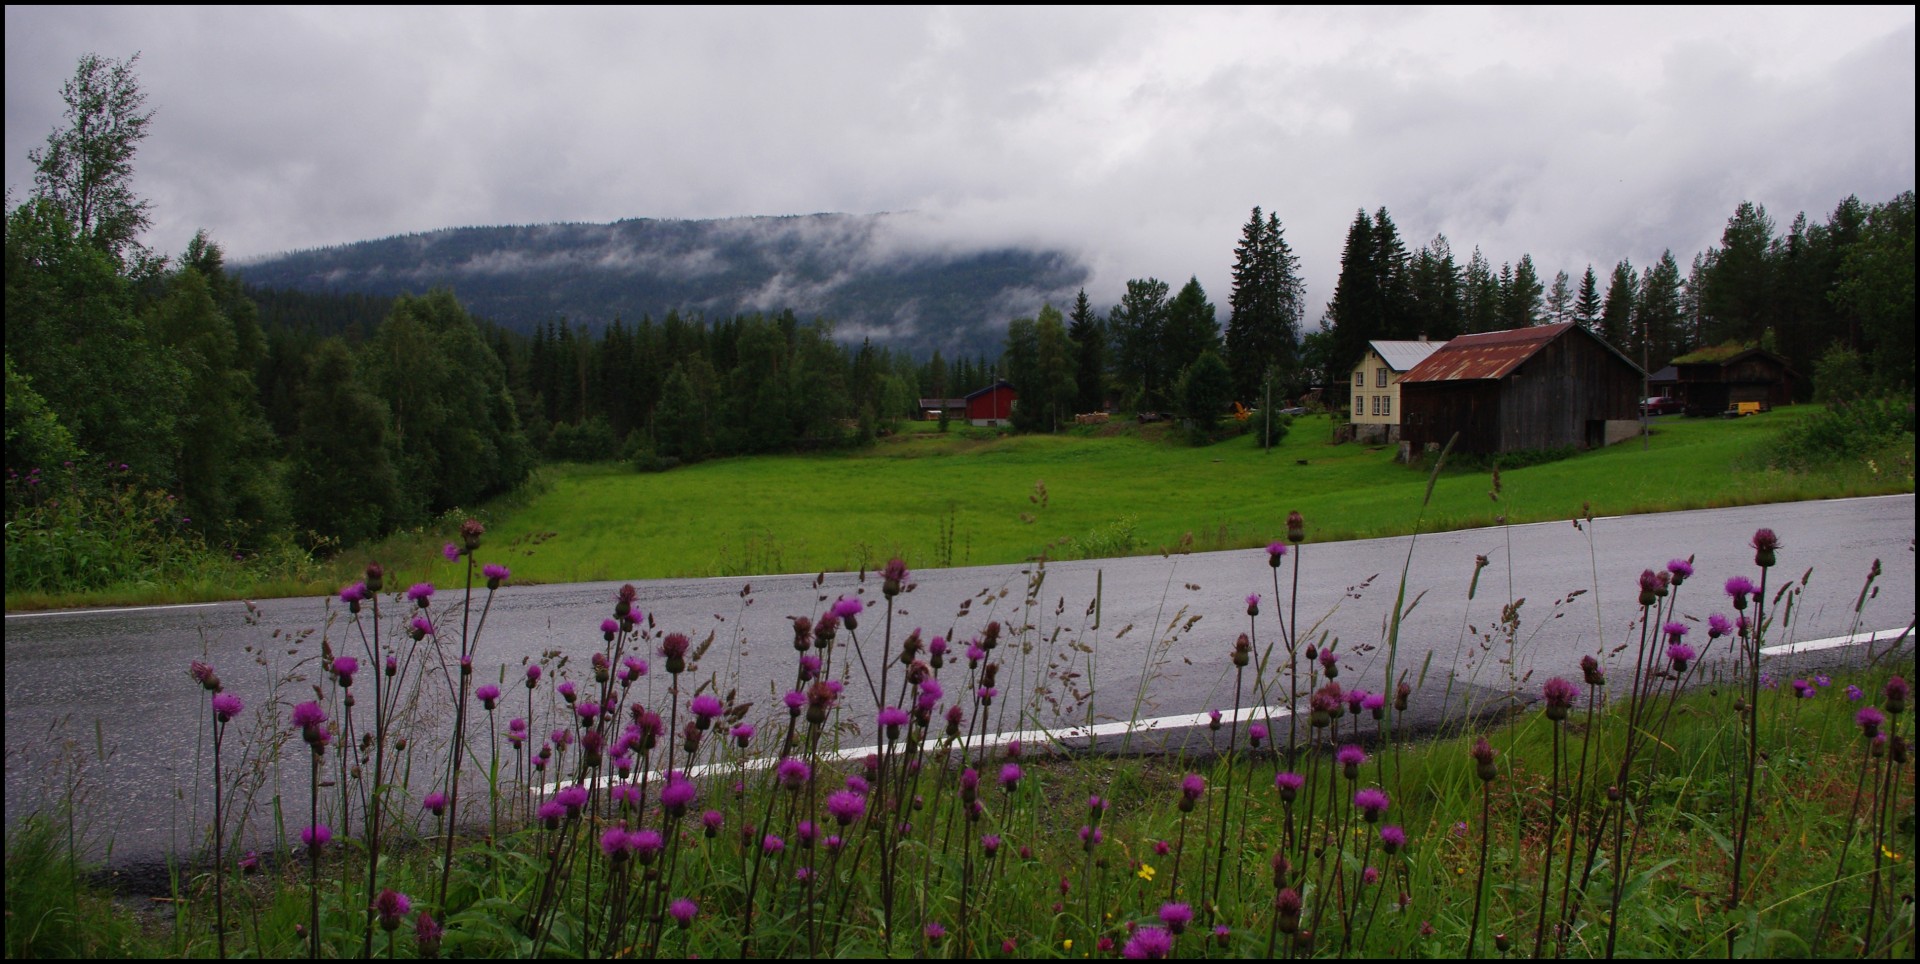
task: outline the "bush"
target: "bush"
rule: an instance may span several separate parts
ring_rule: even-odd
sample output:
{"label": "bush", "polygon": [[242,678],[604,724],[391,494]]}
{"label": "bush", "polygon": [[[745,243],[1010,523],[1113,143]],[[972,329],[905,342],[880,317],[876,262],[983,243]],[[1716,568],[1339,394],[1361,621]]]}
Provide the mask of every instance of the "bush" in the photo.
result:
{"label": "bush", "polygon": [[677,467],[682,464],[680,459],[670,456],[662,456],[651,450],[642,450],[630,460],[636,471],[643,473],[653,473],[664,472]]}
{"label": "bush", "polygon": [[1768,467],[1805,471],[1842,462],[1857,462],[1898,441],[1905,436],[1907,449],[1911,449],[1915,423],[1913,402],[1910,397],[1883,395],[1830,402],[1824,411],[1788,425],[1759,452],[1759,460]]}
{"label": "bush", "polygon": [[545,452],[548,457],[557,460],[592,462],[609,460],[617,456],[621,448],[620,441],[616,439],[610,425],[604,417],[594,416],[577,425],[555,424],[547,442]]}

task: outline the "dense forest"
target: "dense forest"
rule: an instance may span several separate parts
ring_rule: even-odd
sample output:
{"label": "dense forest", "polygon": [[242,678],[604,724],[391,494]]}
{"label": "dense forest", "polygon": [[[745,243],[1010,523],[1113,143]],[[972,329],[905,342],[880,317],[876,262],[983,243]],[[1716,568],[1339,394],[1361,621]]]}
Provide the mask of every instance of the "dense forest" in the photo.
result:
{"label": "dense forest", "polygon": [[[1914,194],[1871,205],[1847,197],[1819,224],[1799,214],[1783,232],[1760,205],[1742,204],[1728,220],[1720,245],[1694,257],[1685,271],[1670,251],[1652,265],[1544,278],[1528,255],[1495,268],[1477,248],[1462,264],[1443,235],[1410,252],[1385,208],[1358,212],[1349,230],[1336,290],[1310,330],[1298,262],[1278,217],[1254,207],[1235,246],[1225,317],[1196,280],[1131,279],[1104,312],[1081,290],[1064,311],[1041,297],[986,350],[947,354],[839,337],[841,320],[786,308],[709,314],[638,301],[592,324],[550,302],[531,325],[478,316],[446,289],[314,292],[243,281],[204,232],[171,258],[141,246],[150,204],[129,189],[135,154],[152,118],[130,62],[86,56],[62,92],[69,122],[29,155],[37,170],[32,194],[6,217],[8,583],[69,589],[108,584],[180,550],[242,560],[327,554],[513,490],[541,459],[625,460],[648,470],[715,456],[861,445],[915,415],[920,397],[953,398],[1005,378],[1020,392],[1016,429],[1047,432],[1099,408],[1177,412],[1204,427],[1237,401],[1290,398],[1339,378],[1372,338],[1433,337],[1566,320],[1589,326],[1651,368],[1698,347],[1743,341],[1770,347],[1811,378],[1814,392],[1907,391],[1913,383]],[[1032,268],[987,258],[979,291],[951,273],[921,296],[951,301],[1004,296],[1007,272]],[[827,250],[788,253],[828,273]]]}

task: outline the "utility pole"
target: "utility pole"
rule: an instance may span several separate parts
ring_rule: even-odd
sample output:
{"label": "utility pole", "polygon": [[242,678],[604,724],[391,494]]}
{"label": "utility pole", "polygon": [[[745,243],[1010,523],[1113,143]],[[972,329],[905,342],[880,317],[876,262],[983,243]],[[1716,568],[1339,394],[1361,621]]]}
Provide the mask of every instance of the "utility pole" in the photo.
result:
{"label": "utility pole", "polygon": [[1650,376],[1647,371],[1648,363],[1648,321],[1643,317],[1642,324],[1642,349],[1643,359],[1642,363],[1643,379],[1642,403],[1640,405],[1640,418],[1642,426],[1643,452],[1648,451],[1650,446],[1650,424],[1646,401],[1650,390]]}

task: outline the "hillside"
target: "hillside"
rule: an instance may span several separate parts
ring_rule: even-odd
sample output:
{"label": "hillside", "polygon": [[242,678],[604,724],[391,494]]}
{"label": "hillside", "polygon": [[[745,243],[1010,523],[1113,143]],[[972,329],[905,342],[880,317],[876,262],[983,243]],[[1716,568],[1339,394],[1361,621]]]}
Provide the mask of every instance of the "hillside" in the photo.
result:
{"label": "hillside", "polygon": [[801,319],[832,318],[843,341],[866,337],[912,352],[997,352],[1007,319],[1035,313],[1045,300],[1064,307],[1087,276],[1087,269],[1068,253],[1015,247],[962,247],[931,241],[914,215],[816,215],[693,221],[637,219],[606,223],[454,228],[274,256],[235,267],[233,272],[255,287],[387,296],[448,286],[475,314],[522,331],[559,316],[595,329],[617,318],[661,317],[671,309],[712,318],[744,312],[793,310]]}

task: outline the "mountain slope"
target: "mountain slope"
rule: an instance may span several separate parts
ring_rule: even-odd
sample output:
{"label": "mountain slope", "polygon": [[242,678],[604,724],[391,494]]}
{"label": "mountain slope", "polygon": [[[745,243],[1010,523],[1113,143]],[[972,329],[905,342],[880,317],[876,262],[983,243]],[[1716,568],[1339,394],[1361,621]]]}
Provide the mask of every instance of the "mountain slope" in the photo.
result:
{"label": "mountain slope", "polygon": [[455,228],[280,255],[234,267],[235,273],[255,286],[390,295],[448,286],[476,314],[521,331],[558,316],[596,328],[618,318],[662,317],[669,309],[714,318],[744,312],[793,310],[800,318],[833,318],[838,338],[864,338],[917,352],[997,351],[1007,319],[1035,314],[1045,300],[1064,307],[1087,278],[1087,269],[1065,251],[951,245],[930,238],[925,221],[910,215],[820,215],[692,221],[637,219],[611,223]]}

